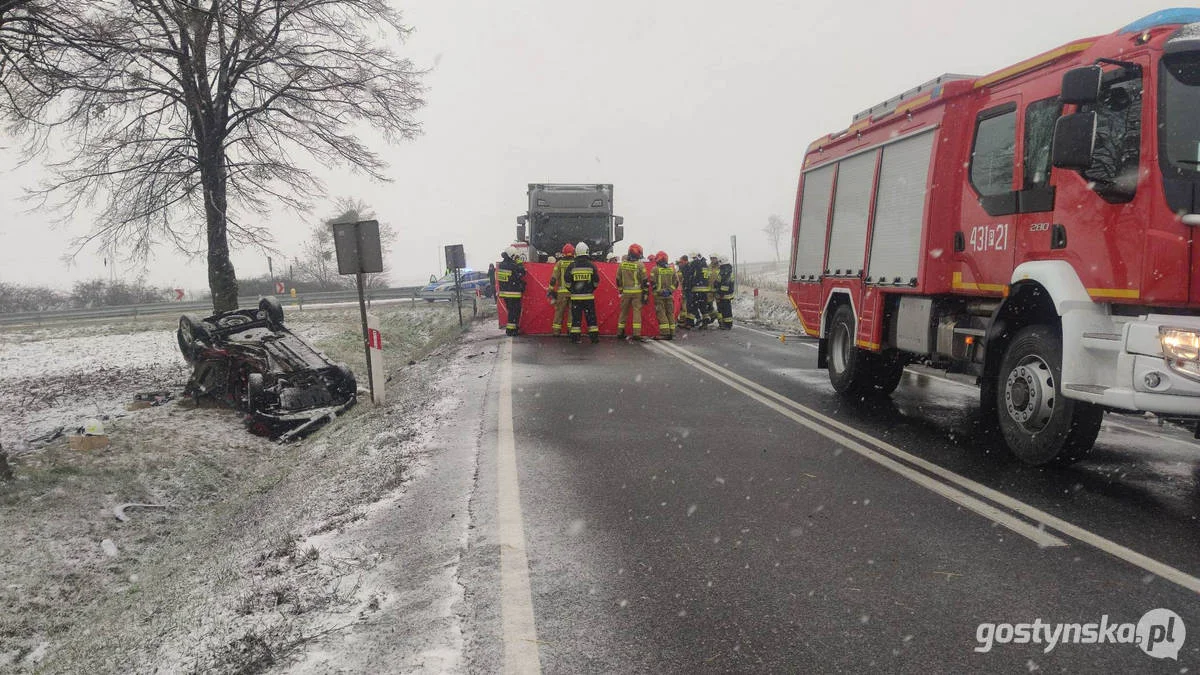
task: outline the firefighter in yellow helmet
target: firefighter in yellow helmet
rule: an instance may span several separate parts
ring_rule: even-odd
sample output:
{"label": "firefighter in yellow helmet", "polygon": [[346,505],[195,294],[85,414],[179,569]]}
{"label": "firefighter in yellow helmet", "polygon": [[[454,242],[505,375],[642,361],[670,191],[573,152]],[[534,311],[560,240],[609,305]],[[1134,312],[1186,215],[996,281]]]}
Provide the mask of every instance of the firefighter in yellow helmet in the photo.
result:
{"label": "firefighter in yellow helmet", "polygon": [[655,265],[651,275],[651,286],[654,296],[659,329],[661,339],[672,340],[676,329],[674,292],[680,285],[681,280],[679,272],[670,266],[667,254],[660,250],[654,257]]}
{"label": "firefighter in yellow helmet", "polygon": [[556,261],[551,275],[550,286],[547,292],[548,299],[553,303],[554,309],[552,328],[552,334],[556,337],[562,337],[568,333],[562,331],[565,327],[569,331],[571,318],[570,313],[570,284],[565,275],[567,270],[574,261],[575,248],[572,244],[566,243],[561,250],[561,257]]}
{"label": "firefighter in yellow helmet", "polygon": [[629,246],[627,258],[619,263],[616,278],[616,284],[620,297],[620,312],[618,320],[618,339],[624,339],[626,335],[626,317],[632,311],[632,340],[641,341],[642,306],[648,292],[648,280],[644,263],[642,262],[643,248],[636,243]]}

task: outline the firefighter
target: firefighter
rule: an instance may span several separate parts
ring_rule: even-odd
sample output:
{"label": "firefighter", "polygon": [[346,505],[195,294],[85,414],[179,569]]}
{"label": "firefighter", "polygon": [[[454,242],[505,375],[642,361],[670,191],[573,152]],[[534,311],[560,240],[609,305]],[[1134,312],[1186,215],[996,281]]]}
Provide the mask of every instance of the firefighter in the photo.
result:
{"label": "firefighter", "polygon": [[552,328],[552,334],[556,337],[561,337],[567,335],[563,331],[564,326],[569,331],[571,318],[570,311],[570,293],[569,284],[565,276],[566,271],[574,260],[575,248],[572,244],[568,243],[563,246],[560,257],[555,263],[551,276],[550,287],[547,292],[547,297],[553,304],[554,310]]}
{"label": "firefighter", "polygon": [[718,272],[713,284],[714,293],[716,300],[716,313],[720,329],[727,330],[733,329],[733,317],[732,302],[735,296],[735,284],[733,276],[733,268],[730,263],[722,261],[718,268]]}
{"label": "firefighter", "polygon": [[616,278],[616,284],[620,297],[617,339],[626,339],[626,320],[628,313],[632,311],[632,340],[641,341],[642,306],[648,295],[648,280],[643,260],[643,248],[635,243],[630,245],[625,259],[619,263]]}
{"label": "firefighter", "polygon": [[571,326],[570,331],[571,341],[577,343],[581,341],[581,318],[586,317],[589,336],[592,343],[599,343],[599,328],[597,324],[594,292],[599,284],[599,273],[589,256],[589,249],[585,241],[575,245],[575,259],[566,270],[565,277],[569,281],[570,287]]}
{"label": "firefighter", "polygon": [[681,256],[676,264],[676,269],[682,291],[682,303],[679,318],[679,325],[685,328],[692,328],[692,318],[690,312],[692,300],[692,279],[688,256],[686,254]]}
{"label": "firefighter", "polygon": [[714,253],[709,256],[708,266],[703,271],[709,290],[705,304],[707,312],[705,316],[705,324],[713,324],[718,322],[718,313],[715,305],[716,297],[716,284],[719,274],[721,258],[718,254]]}
{"label": "firefighter", "polygon": [[680,273],[670,266],[667,254],[660,250],[654,257],[656,265],[651,276],[651,283],[655,298],[656,312],[661,340],[672,340],[676,329],[674,298],[674,292],[680,285]]}
{"label": "firefighter", "polygon": [[699,329],[706,329],[711,320],[711,275],[707,261],[701,254],[696,253],[689,264],[692,277],[692,304],[690,312],[694,326]]}
{"label": "firefighter", "polygon": [[505,303],[507,317],[506,328],[506,335],[511,336],[517,335],[521,312],[523,291],[526,285],[525,276],[526,272],[520,254],[515,247],[510,247],[502,253],[502,259],[495,272],[499,291],[498,295]]}

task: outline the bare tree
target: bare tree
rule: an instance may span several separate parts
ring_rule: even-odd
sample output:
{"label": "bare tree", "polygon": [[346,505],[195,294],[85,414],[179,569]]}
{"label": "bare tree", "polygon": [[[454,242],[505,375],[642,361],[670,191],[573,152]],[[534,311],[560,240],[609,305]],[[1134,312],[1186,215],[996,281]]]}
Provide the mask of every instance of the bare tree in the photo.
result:
{"label": "bare tree", "polygon": [[769,242],[773,247],[775,254],[776,262],[780,262],[780,246],[783,236],[788,230],[788,225],[780,216],[772,214],[768,218],[767,224],[762,230],[767,236]]}
{"label": "bare tree", "polygon": [[55,176],[39,193],[70,218],[82,204],[103,203],[93,231],[78,241],[74,254],[90,243],[116,244],[132,258],[144,260],[155,245],[165,242],[193,255],[207,254],[209,286],[216,311],[236,308],[237,280],[229,255],[230,245],[269,244],[269,234],[249,217],[281,204],[302,211],[323,187],[297,155],[312,157],[321,165],[341,164],[383,181],[386,162],[354,132],[371,125],[390,141],[413,138],[420,130],[412,114],[422,105],[419,70],[392,49],[410,33],[387,0],[44,0],[55,4],[57,30],[36,43],[48,66],[32,77],[5,76],[3,83],[12,92],[17,130],[31,139],[24,150],[29,159],[41,153],[53,138],[73,150],[51,165]]}

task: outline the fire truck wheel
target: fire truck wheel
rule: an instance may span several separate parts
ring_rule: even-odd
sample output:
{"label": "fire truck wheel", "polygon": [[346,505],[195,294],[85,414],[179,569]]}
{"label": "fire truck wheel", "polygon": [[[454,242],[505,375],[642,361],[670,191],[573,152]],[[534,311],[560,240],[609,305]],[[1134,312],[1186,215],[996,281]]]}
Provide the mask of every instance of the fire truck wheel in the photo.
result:
{"label": "fire truck wheel", "polygon": [[869,354],[874,362],[873,367],[874,378],[872,383],[874,391],[882,395],[891,394],[897,388],[903,377],[906,361],[893,354]]}
{"label": "fire truck wheel", "polygon": [[1009,344],[1001,364],[996,390],[999,425],[1006,443],[1015,456],[1028,465],[1044,465],[1052,462],[1066,464],[1082,459],[1090,450],[1099,432],[1103,411],[1096,406],[1064,397],[1061,393],[1062,343],[1057,331],[1049,326],[1031,326],[1020,330]]}
{"label": "fire truck wheel", "polygon": [[849,305],[842,305],[835,312],[829,328],[829,345],[828,368],[831,383],[838,394],[849,397],[886,394],[894,390],[902,377],[903,365],[894,368],[895,362],[857,347],[855,343],[856,330],[854,313]]}

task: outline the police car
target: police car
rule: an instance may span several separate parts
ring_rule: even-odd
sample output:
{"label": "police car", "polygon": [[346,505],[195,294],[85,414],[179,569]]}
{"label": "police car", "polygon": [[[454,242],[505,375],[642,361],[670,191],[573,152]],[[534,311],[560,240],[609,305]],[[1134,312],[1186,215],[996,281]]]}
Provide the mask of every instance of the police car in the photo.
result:
{"label": "police car", "polygon": [[[453,273],[448,273],[439,279],[431,276],[430,283],[417,292],[417,296],[429,302],[440,300],[455,300],[455,281]],[[486,297],[490,297],[490,286],[487,272],[464,269],[459,272],[464,300],[468,300],[475,296],[477,292]]]}

